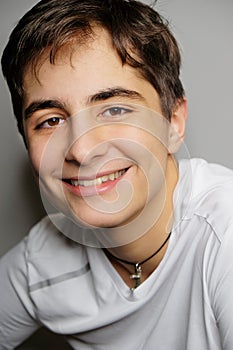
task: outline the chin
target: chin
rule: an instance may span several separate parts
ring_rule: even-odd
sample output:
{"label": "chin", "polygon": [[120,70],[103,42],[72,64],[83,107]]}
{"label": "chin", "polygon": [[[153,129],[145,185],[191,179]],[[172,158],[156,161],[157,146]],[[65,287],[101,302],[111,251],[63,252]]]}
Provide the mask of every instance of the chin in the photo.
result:
{"label": "chin", "polygon": [[108,214],[100,215],[88,215],[86,216],[82,214],[83,215],[76,215],[72,212],[72,219],[80,225],[89,228],[87,227],[94,228],[112,228],[119,227],[123,225],[124,225],[124,221],[122,217],[120,218],[115,215]]}

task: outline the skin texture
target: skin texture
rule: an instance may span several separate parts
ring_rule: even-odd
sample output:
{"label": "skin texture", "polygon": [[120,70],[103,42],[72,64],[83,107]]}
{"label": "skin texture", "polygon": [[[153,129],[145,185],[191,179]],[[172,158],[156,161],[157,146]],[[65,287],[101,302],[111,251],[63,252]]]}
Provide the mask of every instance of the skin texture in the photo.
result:
{"label": "skin texture", "polygon": [[[185,99],[175,106],[173,115],[169,124],[162,115],[159,97],[152,85],[140,76],[134,68],[122,64],[111,44],[111,39],[103,29],[97,27],[95,38],[79,48],[73,44],[69,50],[61,49],[54,65],[50,64],[45,54],[37,71],[37,79],[31,69],[26,70],[24,82],[25,97],[24,110],[25,117],[24,126],[29,154],[34,171],[42,189],[54,204],[67,215],[87,226],[108,228],[109,232],[118,232],[118,243],[114,242],[111,252],[127,260],[140,261],[153,253],[163,241],[171,226],[172,208],[172,196],[177,180],[177,171],[176,164],[171,155],[179,146],[183,139],[187,109]],[[109,180],[97,186],[72,186],[70,180],[91,180],[123,170],[128,170],[113,182]],[[145,278],[149,275],[163,257],[166,246],[159,256],[147,263]],[[129,285],[127,267],[122,264],[114,262],[115,267]],[[141,231],[128,242],[120,239],[127,233]]]}

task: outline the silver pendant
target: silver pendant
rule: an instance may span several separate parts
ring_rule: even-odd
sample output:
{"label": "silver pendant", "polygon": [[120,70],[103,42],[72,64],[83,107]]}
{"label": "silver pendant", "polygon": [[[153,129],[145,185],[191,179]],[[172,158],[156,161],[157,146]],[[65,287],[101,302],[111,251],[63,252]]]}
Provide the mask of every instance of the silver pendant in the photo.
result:
{"label": "silver pendant", "polygon": [[141,283],[142,271],[142,267],[137,263],[136,265],[135,263],[135,267],[134,265],[135,270],[134,274],[131,274],[129,278],[134,280],[134,287],[130,289],[132,290],[136,289]]}

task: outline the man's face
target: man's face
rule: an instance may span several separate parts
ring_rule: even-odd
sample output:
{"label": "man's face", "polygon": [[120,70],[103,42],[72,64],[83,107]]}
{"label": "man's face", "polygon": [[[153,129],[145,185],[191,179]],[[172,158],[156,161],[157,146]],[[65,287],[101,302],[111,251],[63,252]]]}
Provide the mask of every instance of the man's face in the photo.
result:
{"label": "man's face", "polygon": [[154,213],[161,211],[166,197],[165,180],[167,167],[169,128],[168,122],[161,115],[161,108],[158,95],[153,86],[139,75],[138,71],[127,65],[123,64],[111,45],[111,39],[104,30],[98,30],[96,38],[85,45],[72,47],[73,51],[62,50],[57,57],[55,65],[51,65],[48,59],[42,61],[36,78],[29,69],[26,73],[24,81],[25,97],[24,111],[25,115],[24,125],[30,158],[42,189],[53,203],[63,212],[87,225],[102,227],[118,227],[132,221],[152,203],[154,207]]}

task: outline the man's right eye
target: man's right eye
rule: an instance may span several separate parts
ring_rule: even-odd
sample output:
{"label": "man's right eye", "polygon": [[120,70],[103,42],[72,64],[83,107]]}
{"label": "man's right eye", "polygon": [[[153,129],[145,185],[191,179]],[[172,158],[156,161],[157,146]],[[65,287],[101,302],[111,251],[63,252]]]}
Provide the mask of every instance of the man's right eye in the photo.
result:
{"label": "man's right eye", "polygon": [[37,129],[45,129],[54,128],[62,125],[65,121],[65,119],[61,117],[52,117],[48,119],[39,124],[36,128]]}

